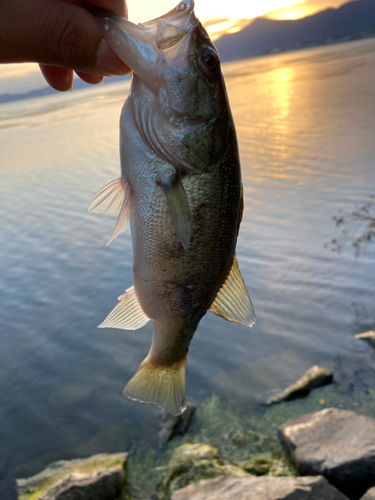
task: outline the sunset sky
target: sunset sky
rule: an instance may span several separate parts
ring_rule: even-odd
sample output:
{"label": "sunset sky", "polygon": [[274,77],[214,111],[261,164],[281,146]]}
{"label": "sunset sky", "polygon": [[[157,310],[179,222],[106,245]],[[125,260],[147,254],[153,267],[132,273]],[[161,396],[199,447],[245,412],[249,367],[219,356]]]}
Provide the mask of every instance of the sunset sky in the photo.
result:
{"label": "sunset sky", "polygon": [[[260,1],[252,0],[195,0],[195,11],[198,17],[205,25],[211,35],[215,40],[215,34],[226,32],[232,33],[241,29],[244,23],[244,19],[250,19],[256,17],[265,15],[275,19],[294,19],[302,17],[330,7],[337,7],[347,2],[343,0],[264,0]],[[150,0],[128,0],[129,18],[131,21],[138,22],[149,20],[169,11],[178,3],[178,0],[160,0],[151,2]]]}
{"label": "sunset sky", "polygon": [[[213,41],[227,33],[234,33],[247,25],[253,17],[264,16],[276,19],[297,19],[331,7],[336,8],[350,0],[238,0],[195,0],[195,11],[199,19],[203,22]],[[147,21],[166,13],[178,4],[180,0],[127,0],[130,20],[136,23]],[[38,67],[35,63],[26,63],[21,65],[17,64],[0,65],[0,80],[8,79],[11,90],[7,90],[11,93],[24,91],[19,86],[23,80],[18,77],[27,75],[29,80],[33,77],[43,82]]]}

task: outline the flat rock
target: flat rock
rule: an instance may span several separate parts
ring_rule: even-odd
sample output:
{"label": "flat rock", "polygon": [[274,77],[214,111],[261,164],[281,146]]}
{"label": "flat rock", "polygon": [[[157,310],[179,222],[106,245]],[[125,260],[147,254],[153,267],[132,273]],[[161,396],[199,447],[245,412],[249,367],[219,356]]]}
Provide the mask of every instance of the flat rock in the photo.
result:
{"label": "flat rock", "polygon": [[180,415],[175,416],[169,413],[170,412],[163,411],[160,418],[161,424],[161,428],[158,434],[158,441],[160,449],[176,435],[178,434],[182,435],[186,433],[191,423],[196,407],[194,404],[187,402],[186,405],[186,410]]}
{"label": "flat rock", "polygon": [[285,401],[287,401],[306,396],[315,388],[326,385],[332,382],[333,378],[333,371],[327,368],[314,365],[295,383],[291,385],[277,395],[270,398],[267,402],[268,405]]}
{"label": "flat rock", "polygon": [[371,347],[375,348],[375,331],[368,331],[355,335],[356,340],[357,339],[360,339],[366,341]]}
{"label": "flat rock", "polygon": [[288,500],[347,500],[347,498],[335,488],[329,484],[325,478],[321,476],[307,477],[292,477],[294,476],[280,477],[263,476],[261,477],[219,477],[214,479],[202,480],[181,489],[175,491],[172,495],[171,500]]}
{"label": "flat rock", "polygon": [[116,499],[121,491],[126,485],[126,475],[127,453],[118,453],[116,454],[103,454],[95,455],[85,459],[65,460],[52,463],[48,467],[38,474],[28,478],[16,480],[17,484],[18,500],[112,500]]}
{"label": "flat rock", "polygon": [[375,420],[369,417],[359,415],[354,412],[335,408],[328,408],[315,413],[307,414],[287,422],[279,428],[279,436],[290,453],[291,459],[303,475],[324,475],[328,481],[353,500],[357,500],[371,487],[375,485]]}
{"label": "flat rock", "polygon": [[363,497],[361,497],[361,500],[375,500],[375,487],[372,487],[367,491]]}

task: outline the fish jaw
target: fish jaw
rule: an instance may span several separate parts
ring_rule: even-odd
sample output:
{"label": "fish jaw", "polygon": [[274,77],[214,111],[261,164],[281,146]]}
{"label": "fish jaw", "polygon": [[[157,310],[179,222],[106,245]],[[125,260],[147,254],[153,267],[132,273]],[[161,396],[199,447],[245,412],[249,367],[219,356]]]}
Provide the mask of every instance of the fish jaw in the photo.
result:
{"label": "fish jaw", "polygon": [[[176,7],[166,14],[156,19],[137,25],[111,12],[95,7],[92,11],[105,38],[114,51],[132,70],[143,82],[156,91],[160,86],[160,77],[157,70],[157,63],[161,52],[177,44],[199,24],[194,14],[194,0],[183,0]],[[178,54],[180,60],[181,53],[187,53],[186,49],[180,47]]]}

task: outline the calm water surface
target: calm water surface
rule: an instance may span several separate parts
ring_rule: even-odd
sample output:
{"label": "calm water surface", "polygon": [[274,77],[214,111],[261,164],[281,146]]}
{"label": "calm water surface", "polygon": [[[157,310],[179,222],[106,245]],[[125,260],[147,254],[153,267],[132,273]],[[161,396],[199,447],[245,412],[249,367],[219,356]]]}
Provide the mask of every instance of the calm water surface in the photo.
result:
{"label": "calm water surface", "polygon": [[[328,243],[339,234],[331,218],[343,209],[349,213],[364,204],[375,191],[375,39],[236,62],[223,66],[239,139],[245,195],[245,210],[237,247],[239,264],[257,312],[257,325],[250,330],[208,313],[202,320],[191,346],[187,371],[187,398],[195,403],[215,393],[242,411],[252,412],[276,390],[290,384],[314,363],[332,367],[340,381],[360,380],[363,367],[369,367],[362,378],[371,375],[373,361],[367,345],[353,338],[356,333],[374,327],[375,305],[375,246],[365,244],[357,258],[349,240],[340,253],[331,250]],[[113,216],[87,214],[87,207],[97,189],[119,176],[118,119],[129,85],[123,82],[64,95],[54,95],[0,105],[0,352],[0,498],[14,498],[11,483],[21,464],[31,463],[34,474],[54,458],[125,449],[140,435],[154,437],[158,408],[129,401],[122,397],[122,389],[150,349],[152,323],[135,332],[96,328],[116,303],[118,296],[132,284],[132,256],[130,236],[127,232],[105,247],[116,220]],[[361,226],[349,229],[349,236],[360,234]],[[115,431],[120,422],[124,432],[120,437]]]}

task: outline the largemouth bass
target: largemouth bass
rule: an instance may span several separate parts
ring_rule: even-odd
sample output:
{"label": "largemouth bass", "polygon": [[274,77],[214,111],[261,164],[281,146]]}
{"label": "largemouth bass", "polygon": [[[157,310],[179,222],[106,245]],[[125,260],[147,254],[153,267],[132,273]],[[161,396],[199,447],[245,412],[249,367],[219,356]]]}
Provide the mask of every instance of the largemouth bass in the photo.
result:
{"label": "largemouth bass", "polygon": [[110,242],[130,224],[132,237],[134,285],[121,296],[117,305],[100,326],[127,329],[138,329],[151,319],[154,327],[151,350],[123,391],[130,399],[157,404],[173,414],[180,414],[185,408],[185,371],[189,346],[200,320],[209,309],[224,318],[251,327],[255,321],[254,310],[239,269],[235,254],[236,243],[243,207],[241,173],[235,128],[229,105],[217,51],[194,13],[194,1],[184,0],[175,9],[158,19],[137,25],[112,13],[98,9],[94,13],[106,39],[117,54],[133,71],[131,90],[122,110],[120,130],[121,177],[99,190],[89,208],[90,212],[119,214]]}

